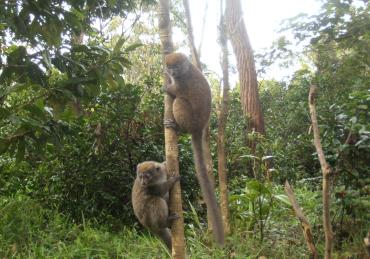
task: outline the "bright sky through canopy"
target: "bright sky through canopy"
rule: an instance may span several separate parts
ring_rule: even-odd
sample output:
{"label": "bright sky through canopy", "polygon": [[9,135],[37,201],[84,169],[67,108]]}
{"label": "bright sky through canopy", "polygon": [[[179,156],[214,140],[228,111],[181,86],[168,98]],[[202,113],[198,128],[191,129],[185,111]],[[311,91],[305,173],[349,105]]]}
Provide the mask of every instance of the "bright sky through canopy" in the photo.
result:
{"label": "bright sky through canopy", "polygon": [[[249,0],[241,0],[244,16],[244,20],[253,49],[258,52],[264,48],[269,48],[278,37],[278,32],[282,20],[290,18],[302,13],[313,14],[317,13],[321,4],[316,0],[261,0],[257,1]],[[201,61],[207,64],[209,70],[220,71],[219,63],[220,51],[217,40],[218,36],[217,27],[219,23],[220,11],[219,1],[208,0],[208,9],[204,34],[203,45],[201,55]],[[206,0],[189,0],[191,11],[194,34],[197,47],[201,38],[201,30]],[[270,75],[267,75],[267,79],[272,77],[280,79],[293,71],[289,70],[281,70],[273,68]],[[230,47],[230,54],[233,54]]]}

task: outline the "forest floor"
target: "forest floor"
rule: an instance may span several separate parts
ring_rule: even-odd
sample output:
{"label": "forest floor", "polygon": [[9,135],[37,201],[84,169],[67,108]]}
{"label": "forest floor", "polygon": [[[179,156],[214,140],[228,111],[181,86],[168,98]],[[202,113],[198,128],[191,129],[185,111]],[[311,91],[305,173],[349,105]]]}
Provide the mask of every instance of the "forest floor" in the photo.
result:
{"label": "forest floor", "polygon": [[[0,210],[0,258],[143,258],[170,258],[169,253],[161,242],[146,231],[137,226],[123,227],[117,231],[112,231],[109,227],[100,225],[93,221],[85,222],[78,224],[71,223],[66,217],[57,212],[44,209],[37,203],[31,200],[10,200]],[[218,248],[212,243],[212,239],[201,226],[187,224],[186,235],[187,254],[192,258],[257,258],[262,255],[271,258],[309,258],[308,250],[302,236],[300,227],[297,222],[288,221],[282,217],[280,222],[275,222],[265,231],[263,241],[255,237],[254,231],[249,231],[239,222],[233,222],[233,233],[228,237],[226,247],[222,249]],[[342,251],[336,253],[336,258],[366,258],[360,237],[356,240],[342,243]],[[321,254],[324,249],[320,243],[317,247]]]}

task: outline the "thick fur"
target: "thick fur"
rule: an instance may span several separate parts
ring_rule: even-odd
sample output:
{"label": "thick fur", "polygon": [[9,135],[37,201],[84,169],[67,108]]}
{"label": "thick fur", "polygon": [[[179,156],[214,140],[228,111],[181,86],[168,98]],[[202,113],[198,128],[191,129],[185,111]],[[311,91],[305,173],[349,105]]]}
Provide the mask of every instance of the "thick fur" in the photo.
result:
{"label": "thick fur", "polygon": [[160,163],[153,161],[147,161],[139,164],[137,167],[137,174],[132,191],[132,201],[134,212],[140,223],[162,239],[170,250],[172,249],[171,236],[169,228],[173,220],[177,218],[175,215],[169,215],[168,205],[169,191],[173,186],[175,182],[179,180],[179,177],[171,177],[167,180],[167,173],[165,163]]}
{"label": "thick fur", "polygon": [[204,157],[203,136],[204,130],[209,121],[211,110],[211,91],[208,82],[200,71],[194,66],[193,66],[185,55],[180,53],[172,53],[165,57],[166,68],[169,76],[169,83],[163,88],[168,94],[175,98],[173,104],[173,113],[175,122],[165,121],[165,125],[175,127],[192,135],[192,141],[194,160],[199,182],[201,187],[202,193],[207,205],[212,210],[211,219],[216,240],[220,245],[224,245],[224,236],[222,219],[213,188],[208,176]]}

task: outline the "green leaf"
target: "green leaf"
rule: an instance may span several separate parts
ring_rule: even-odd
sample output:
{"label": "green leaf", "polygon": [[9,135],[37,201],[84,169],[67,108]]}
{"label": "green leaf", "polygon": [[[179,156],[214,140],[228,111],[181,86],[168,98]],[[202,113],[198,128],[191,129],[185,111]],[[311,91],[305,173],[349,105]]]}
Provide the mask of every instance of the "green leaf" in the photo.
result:
{"label": "green leaf", "polygon": [[72,52],[83,52],[88,53],[90,50],[91,49],[87,46],[82,44],[80,45],[74,45],[71,51]]}
{"label": "green leaf", "polygon": [[25,110],[29,111],[32,116],[33,114],[33,117],[37,117],[38,118],[43,119],[45,118],[45,114],[41,108],[34,104],[29,104],[25,106]]}
{"label": "green leaf", "polygon": [[3,97],[13,92],[19,92],[25,89],[31,85],[24,83],[17,83],[12,86],[7,88],[5,87],[2,89],[0,89],[0,97]]}
{"label": "green leaf", "polygon": [[115,59],[117,60],[121,63],[119,64],[122,65],[125,67],[130,67],[132,64],[132,62],[128,59],[122,56],[118,57]]}
{"label": "green leaf", "polygon": [[94,82],[95,78],[94,77],[86,78],[82,77],[84,78],[71,78],[66,80],[62,80],[57,83],[58,87],[63,88],[70,86],[72,86],[72,87],[79,84],[88,83]]}
{"label": "green leaf", "polygon": [[252,201],[249,201],[248,205],[250,213],[251,211],[252,213],[253,209],[254,206]]}
{"label": "green leaf", "polygon": [[113,55],[114,55],[120,52],[122,47],[125,42],[125,39],[122,37],[120,37],[117,42],[113,49]]}
{"label": "green leaf", "polygon": [[108,56],[110,53],[111,52],[107,49],[103,47],[99,46],[91,46],[91,48],[90,46],[91,50],[95,50],[99,53],[102,53]]}
{"label": "green leaf", "polygon": [[88,95],[93,97],[94,96],[98,96],[100,93],[100,87],[97,83],[95,84],[88,84],[86,88],[84,89],[87,91]]}
{"label": "green leaf", "polygon": [[41,128],[43,126],[42,122],[39,121],[35,119],[28,117],[24,118],[22,120],[24,124],[23,125],[27,130],[25,131],[28,131],[30,129]]}
{"label": "green leaf", "polygon": [[44,50],[43,52],[42,50],[42,55],[43,61],[45,65],[48,69],[51,69],[52,67],[52,65],[49,53],[48,51]]}
{"label": "green leaf", "polygon": [[287,196],[283,194],[279,194],[272,196],[279,201],[280,201],[285,204],[289,206],[291,206],[291,204]]}
{"label": "green leaf", "polygon": [[124,52],[129,52],[134,50],[139,47],[143,46],[144,45],[140,43],[136,43],[134,44],[133,44],[124,49],[126,51]]}
{"label": "green leaf", "polygon": [[359,104],[358,109],[367,110],[368,108],[368,106],[364,104],[361,105],[360,106]]}
{"label": "green leaf", "polygon": [[260,182],[256,180],[252,180],[247,183],[246,190],[249,192],[255,192],[261,194],[271,194],[270,190],[267,188]]}

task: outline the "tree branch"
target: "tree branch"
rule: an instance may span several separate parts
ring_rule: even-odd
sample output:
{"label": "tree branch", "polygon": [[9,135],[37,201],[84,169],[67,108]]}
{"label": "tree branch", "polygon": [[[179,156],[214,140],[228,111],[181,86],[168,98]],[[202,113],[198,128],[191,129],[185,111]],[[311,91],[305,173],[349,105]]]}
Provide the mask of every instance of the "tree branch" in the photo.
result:
{"label": "tree branch", "polygon": [[329,259],[332,258],[333,237],[333,233],[330,218],[330,179],[332,172],[331,168],[327,162],[322,148],[319,131],[317,119],[317,114],[315,104],[316,92],[317,88],[314,84],[310,88],[309,95],[308,99],[313,131],[314,135],[314,143],[318,156],[320,163],[323,176],[323,188],[322,192],[323,198],[323,220],[325,236],[325,259]]}
{"label": "tree branch", "polygon": [[318,254],[315,247],[313,239],[312,230],[309,222],[305,216],[296,199],[293,191],[288,181],[286,181],[285,184],[285,191],[292,205],[294,212],[301,224],[302,229],[304,237],[306,241],[308,247],[314,259],[318,259]]}

